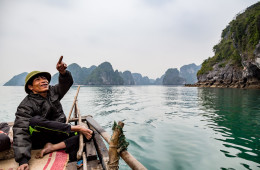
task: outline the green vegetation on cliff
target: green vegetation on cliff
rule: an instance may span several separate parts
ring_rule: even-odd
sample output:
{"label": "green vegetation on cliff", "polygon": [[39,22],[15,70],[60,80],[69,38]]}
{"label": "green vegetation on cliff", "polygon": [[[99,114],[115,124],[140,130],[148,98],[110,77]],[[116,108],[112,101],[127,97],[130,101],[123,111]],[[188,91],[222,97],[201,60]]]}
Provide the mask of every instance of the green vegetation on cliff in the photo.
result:
{"label": "green vegetation on cliff", "polygon": [[242,56],[246,57],[245,60],[249,59],[254,57],[253,52],[260,39],[260,2],[259,2],[249,7],[242,13],[237,15],[235,19],[231,21],[227,27],[222,31],[221,39],[220,43],[213,47],[213,51],[216,52],[214,56],[203,61],[201,69],[198,71],[197,75],[201,75],[213,70],[213,66],[219,62],[219,67],[224,67],[228,62],[237,67],[241,67],[242,65],[241,60],[242,62]]}
{"label": "green vegetation on cliff", "polygon": [[86,84],[91,85],[122,85],[124,84],[124,80],[123,79],[120,75],[118,71],[119,70],[114,71],[111,64],[109,62],[105,62],[101,64],[97,67],[97,68],[93,70],[89,76],[87,77]]}

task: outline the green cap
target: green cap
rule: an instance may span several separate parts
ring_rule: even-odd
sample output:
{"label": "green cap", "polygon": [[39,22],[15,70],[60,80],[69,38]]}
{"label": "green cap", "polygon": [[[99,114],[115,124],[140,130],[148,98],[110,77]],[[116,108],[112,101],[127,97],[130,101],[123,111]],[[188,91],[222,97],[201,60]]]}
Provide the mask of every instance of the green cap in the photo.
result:
{"label": "green cap", "polygon": [[50,83],[51,78],[51,74],[47,72],[35,71],[33,71],[29,73],[28,74],[25,79],[25,89],[26,93],[30,94],[28,93],[30,93],[30,89],[28,87],[28,83],[31,82],[29,81],[34,79],[32,78],[34,78],[41,75],[47,78],[47,79]]}

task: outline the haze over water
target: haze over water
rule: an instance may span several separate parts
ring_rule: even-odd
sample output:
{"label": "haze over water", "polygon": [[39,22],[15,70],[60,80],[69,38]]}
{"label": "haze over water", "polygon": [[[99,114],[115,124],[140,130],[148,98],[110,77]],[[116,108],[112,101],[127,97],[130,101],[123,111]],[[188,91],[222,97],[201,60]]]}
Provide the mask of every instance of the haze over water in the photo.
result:
{"label": "haze over water", "polygon": [[[80,111],[82,115],[92,115],[97,122],[111,134],[111,129],[113,122],[123,120],[125,124],[124,129],[126,137],[130,144],[127,150],[134,156],[145,166],[149,169],[166,169],[177,170],[182,169],[186,170],[195,169],[199,170],[220,169],[260,169],[260,90],[223,89],[211,88],[192,88],[176,86],[101,86],[97,87],[81,87],[78,99]],[[24,87],[8,87],[2,86],[0,89],[1,98],[0,99],[0,121],[14,121],[16,108],[25,96]],[[75,95],[77,87],[72,87],[68,93],[62,100],[63,107],[66,114],[69,112]],[[120,169],[129,169],[121,159],[120,164]]]}

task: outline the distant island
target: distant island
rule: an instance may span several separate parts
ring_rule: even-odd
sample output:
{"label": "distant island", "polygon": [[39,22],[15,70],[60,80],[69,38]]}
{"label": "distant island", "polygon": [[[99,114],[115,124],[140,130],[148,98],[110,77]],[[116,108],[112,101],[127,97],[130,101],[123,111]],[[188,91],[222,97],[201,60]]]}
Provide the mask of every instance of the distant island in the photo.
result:
{"label": "distant island", "polygon": [[222,32],[221,36],[221,40],[218,44],[213,47],[213,51],[216,52],[214,56],[203,61],[201,69],[197,73],[198,82],[194,85],[190,86],[207,87],[220,87],[243,88],[260,88],[260,2],[259,2],[249,7],[242,13],[237,15]]}
{"label": "distant island", "polygon": [[[166,70],[165,74],[155,80],[151,79],[150,80],[147,76],[143,76],[139,73],[131,73],[131,71],[126,71],[122,72],[113,69],[111,63],[107,62],[103,62],[98,66],[94,66],[94,65],[89,68],[84,67],[80,67],[77,63],[70,64],[67,69],[71,72],[74,80],[74,85],[180,85],[196,83],[197,82],[196,73],[201,67],[194,64],[185,65],[180,68],[180,72],[177,68],[170,68]],[[25,72],[15,76],[3,85],[5,86],[24,86],[24,79],[28,73]],[[52,76],[50,84],[53,85],[58,83],[58,72]]]}

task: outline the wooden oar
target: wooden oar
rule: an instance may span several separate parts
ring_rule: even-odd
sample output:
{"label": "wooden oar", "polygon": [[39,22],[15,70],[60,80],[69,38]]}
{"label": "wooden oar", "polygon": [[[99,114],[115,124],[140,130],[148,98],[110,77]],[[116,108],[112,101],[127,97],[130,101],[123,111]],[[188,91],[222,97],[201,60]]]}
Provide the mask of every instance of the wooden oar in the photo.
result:
{"label": "wooden oar", "polygon": [[76,101],[77,101],[77,97],[79,92],[80,86],[78,86],[76,94],[74,98],[74,100],[70,111],[68,117],[66,121],[66,123],[67,125],[70,119],[71,115],[71,114],[75,105]]}
{"label": "wooden oar", "polygon": [[[130,168],[137,170],[148,170],[137,160],[127,151],[122,151],[120,154],[120,155],[124,161],[128,164]],[[93,116],[88,115],[86,118],[88,123],[103,137],[108,144],[109,144],[111,136],[91,117]]]}

